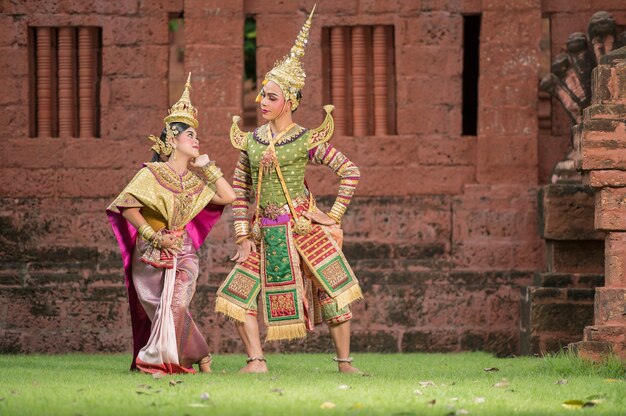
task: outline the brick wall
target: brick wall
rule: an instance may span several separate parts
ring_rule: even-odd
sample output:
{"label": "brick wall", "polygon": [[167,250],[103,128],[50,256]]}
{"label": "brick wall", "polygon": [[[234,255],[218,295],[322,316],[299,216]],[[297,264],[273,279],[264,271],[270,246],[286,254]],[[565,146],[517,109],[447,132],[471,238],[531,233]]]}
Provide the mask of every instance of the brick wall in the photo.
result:
{"label": "brick wall", "polygon": [[[426,1],[404,0],[384,1],[354,0],[341,2],[323,1],[318,4],[305,60],[308,77],[303,102],[294,118],[302,125],[313,128],[323,120],[322,28],[338,25],[394,25],[397,104],[397,135],[384,137],[334,137],[334,143],[360,166],[363,178],[345,221],[346,254],[365,287],[367,302],[355,306],[353,345],[356,350],[387,351],[453,351],[478,349],[507,354],[519,352],[520,288],[531,284],[535,273],[544,269],[544,244],[537,227],[537,194],[540,146],[537,123],[537,75],[542,12],[555,16],[552,45],[562,45],[568,33],[583,29],[593,11],[603,8],[614,13],[617,22],[626,22],[625,7],[619,2],[584,2],[590,7],[573,10],[567,1],[527,0],[513,3],[501,0]],[[168,13],[185,11],[185,69],[192,72],[192,99],[200,112],[200,138],[209,154],[230,174],[238,154],[228,144],[229,119],[242,111],[242,36],[244,16],[254,14],[257,25],[257,70],[259,78],[287,52],[313,3],[308,1],[214,0],[99,2],[58,1],[4,2],[0,40],[0,88],[11,93],[0,97],[0,120],[8,132],[0,141],[0,153],[4,155],[0,173],[0,300],[0,350],[8,352],[129,351],[130,327],[118,251],[103,210],[148,157],[146,135],[159,133],[167,107]],[[102,26],[102,45],[101,138],[28,138],[29,115],[27,26],[68,25]],[[242,350],[231,324],[212,313],[214,291],[231,266],[228,257],[235,251],[229,210],[201,250],[201,272],[192,310],[216,352]],[[482,13],[478,125],[477,136],[461,136],[463,14]],[[309,182],[324,206],[330,206],[338,182],[329,170],[311,168]],[[331,344],[326,330],[322,328],[304,342],[267,346],[271,349],[329,350]]]}

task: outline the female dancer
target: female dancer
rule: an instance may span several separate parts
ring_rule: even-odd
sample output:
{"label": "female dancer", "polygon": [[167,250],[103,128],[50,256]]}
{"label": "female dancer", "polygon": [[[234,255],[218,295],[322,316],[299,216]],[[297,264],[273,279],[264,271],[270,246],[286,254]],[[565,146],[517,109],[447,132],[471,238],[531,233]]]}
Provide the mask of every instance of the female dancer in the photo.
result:
{"label": "female dancer", "polygon": [[[219,289],[216,310],[233,318],[248,353],[247,365],[242,372],[266,372],[267,368],[262,351],[256,315],[257,295],[261,293],[264,321],[268,328],[267,341],[305,337],[307,330],[312,330],[315,323],[326,322],[334,343],[339,371],[346,372],[358,371],[350,363],[350,303],[362,298],[360,286],[341,250],[342,232],[339,226],[360,176],[358,168],[328,142],[333,132],[332,106],[326,106],[326,117],[320,128],[308,130],[292,122],[292,114],[299,105],[305,78],[302,60],[313,13],[312,11],[290,53],[266,75],[259,97],[263,117],[268,123],[247,134],[238,129],[236,116],[231,130],[231,142],[241,152],[233,183],[237,197],[233,207],[238,250],[233,259],[238,263]],[[310,162],[328,166],[341,178],[338,198],[328,214],[317,209],[314,200],[305,183],[305,167]],[[251,192],[256,192],[257,206],[252,228],[247,218]]]}
{"label": "female dancer", "polygon": [[153,161],[146,164],[106,210],[122,252],[133,329],[134,355],[131,367],[149,373],[194,373],[193,364],[198,364],[201,372],[210,372],[211,358],[208,345],[191,317],[188,307],[194,293],[198,270],[198,259],[196,251],[220,216],[224,205],[232,203],[235,198],[235,193],[213,161],[199,151],[197,111],[190,102],[190,74],[181,98],[169,111],[161,137],[150,136],[154,153]]}

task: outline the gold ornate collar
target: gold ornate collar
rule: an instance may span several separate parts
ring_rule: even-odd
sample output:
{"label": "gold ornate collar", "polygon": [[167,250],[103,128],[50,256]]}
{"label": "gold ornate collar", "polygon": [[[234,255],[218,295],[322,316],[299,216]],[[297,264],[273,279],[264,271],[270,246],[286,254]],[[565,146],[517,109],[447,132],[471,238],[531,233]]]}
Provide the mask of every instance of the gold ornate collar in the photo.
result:
{"label": "gold ornate collar", "polygon": [[195,194],[201,192],[204,187],[204,183],[200,177],[191,171],[187,171],[184,175],[178,175],[173,169],[163,162],[153,162],[144,164],[153,174],[161,186],[175,193],[187,192],[188,193]]}
{"label": "gold ornate collar", "polygon": [[[284,134],[282,138],[274,145],[278,146],[284,145],[292,142],[296,140],[309,130],[298,125],[294,125],[288,132]],[[269,124],[266,124],[255,129],[253,134],[254,138],[257,142],[265,145],[269,145],[269,141],[267,140],[268,134]]]}

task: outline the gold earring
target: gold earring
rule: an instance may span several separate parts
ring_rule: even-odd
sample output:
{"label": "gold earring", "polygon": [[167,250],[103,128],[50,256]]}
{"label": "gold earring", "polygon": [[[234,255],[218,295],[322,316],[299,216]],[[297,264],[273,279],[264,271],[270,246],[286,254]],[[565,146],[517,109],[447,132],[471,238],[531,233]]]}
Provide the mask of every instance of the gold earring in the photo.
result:
{"label": "gold earring", "polygon": [[176,151],[175,147],[173,150],[173,159],[176,160],[177,160]]}

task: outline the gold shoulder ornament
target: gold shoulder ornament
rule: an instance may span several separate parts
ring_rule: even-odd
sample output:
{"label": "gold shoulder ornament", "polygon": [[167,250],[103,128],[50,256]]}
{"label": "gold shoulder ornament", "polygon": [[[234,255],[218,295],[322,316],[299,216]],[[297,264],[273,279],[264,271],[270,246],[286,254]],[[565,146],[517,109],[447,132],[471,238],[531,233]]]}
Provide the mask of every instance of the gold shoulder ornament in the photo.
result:
{"label": "gold shoulder ornament", "polygon": [[320,126],[316,128],[311,130],[311,135],[309,143],[308,150],[312,149],[330,140],[334,131],[334,120],[331,114],[335,106],[329,104],[323,107],[326,113],[325,119]]}
{"label": "gold shoulder ornament", "polygon": [[231,126],[230,133],[230,139],[233,146],[234,147],[239,150],[246,151],[248,146],[247,140],[248,132],[244,132],[239,128],[238,123],[241,119],[239,116],[233,116],[233,122]]}

